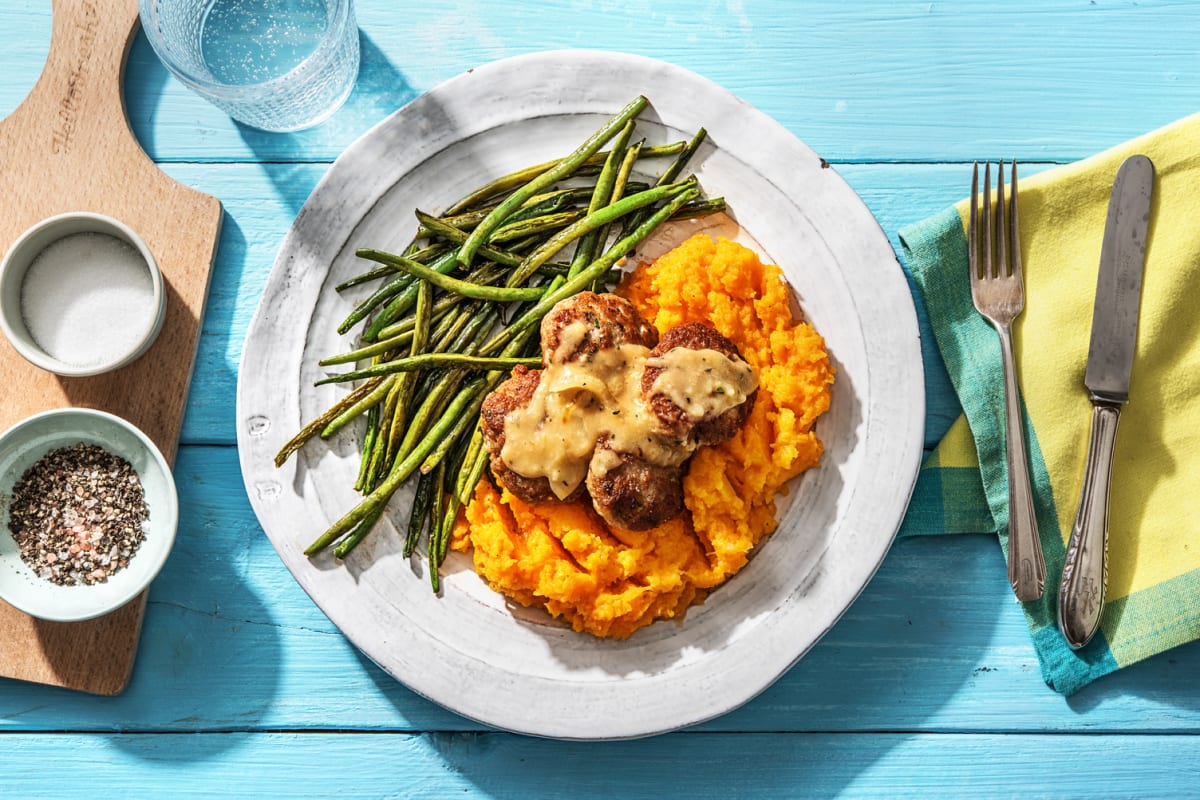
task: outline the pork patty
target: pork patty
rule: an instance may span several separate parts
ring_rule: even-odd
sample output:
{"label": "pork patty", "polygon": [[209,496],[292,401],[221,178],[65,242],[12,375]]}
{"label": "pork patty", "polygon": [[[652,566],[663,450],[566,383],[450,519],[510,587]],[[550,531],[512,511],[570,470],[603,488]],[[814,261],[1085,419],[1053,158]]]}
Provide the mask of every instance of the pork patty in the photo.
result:
{"label": "pork patty", "polygon": [[[658,340],[657,331],[647,322],[630,302],[617,295],[609,293],[602,294],[586,291],[560,302],[543,318],[540,330],[543,364],[548,365],[556,361],[562,363],[583,359],[601,350],[611,349],[626,344],[635,344],[650,348],[654,347]],[[570,325],[580,320],[586,326],[581,337],[564,347],[563,337]]]}
{"label": "pork patty", "polygon": [[625,530],[638,531],[651,529],[679,515],[684,510],[683,471],[681,466],[669,467],[655,465],[638,456],[608,450],[606,442],[601,442],[598,446],[585,482],[595,509],[609,525]]}
{"label": "pork patty", "polygon": [[[695,420],[665,394],[653,392],[654,383],[664,368],[647,365],[642,376],[642,390],[659,421],[671,434],[700,446],[717,444],[734,436],[750,415],[757,393],[757,389],[747,397],[746,401],[715,416]],[[675,348],[683,347],[695,350],[714,350],[731,359],[744,360],[734,344],[714,328],[701,323],[686,323],[670,329],[663,334],[657,346],[651,351],[650,359],[660,356]]]}

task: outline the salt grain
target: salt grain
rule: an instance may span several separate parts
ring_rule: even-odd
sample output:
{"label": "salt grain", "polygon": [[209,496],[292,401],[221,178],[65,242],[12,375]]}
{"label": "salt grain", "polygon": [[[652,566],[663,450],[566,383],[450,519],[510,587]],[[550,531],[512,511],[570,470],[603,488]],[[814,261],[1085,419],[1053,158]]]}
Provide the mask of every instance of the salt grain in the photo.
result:
{"label": "salt grain", "polygon": [[108,234],[87,232],[69,235],[50,244],[30,262],[21,287],[21,307],[25,324],[32,338],[48,355],[73,366],[88,367],[107,362],[134,349],[151,326],[155,312],[153,285],[149,269],[139,251],[126,242]]}

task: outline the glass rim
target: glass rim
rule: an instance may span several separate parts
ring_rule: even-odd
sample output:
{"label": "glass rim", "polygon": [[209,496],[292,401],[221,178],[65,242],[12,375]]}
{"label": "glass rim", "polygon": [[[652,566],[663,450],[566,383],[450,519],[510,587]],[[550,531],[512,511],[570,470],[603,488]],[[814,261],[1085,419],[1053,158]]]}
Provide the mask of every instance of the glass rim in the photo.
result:
{"label": "glass rim", "polygon": [[327,7],[334,3],[334,13],[324,36],[314,50],[286,72],[259,83],[236,85],[223,83],[197,76],[177,62],[157,25],[147,24],[154,22],[158,17],[157,8],[163,0],[138,0],[139,14],[142,29],[156,55],[169,72],[186,85],[207,95],[228,99],[233,99],[284,84],[297,73],[303,70],[322,52],[329,49],[329,44],[340,39],[349,23],[353,0],[323,0]]}

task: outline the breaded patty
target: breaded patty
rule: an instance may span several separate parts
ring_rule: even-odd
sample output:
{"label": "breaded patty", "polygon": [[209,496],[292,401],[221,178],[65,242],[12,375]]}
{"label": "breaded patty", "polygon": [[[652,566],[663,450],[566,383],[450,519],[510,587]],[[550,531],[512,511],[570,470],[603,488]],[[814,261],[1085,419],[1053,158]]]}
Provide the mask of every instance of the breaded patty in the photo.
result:
{"label": "breaded patty", "polygon": [[617,528],[634,531],[649,530],[679,515],[684,509],[684,496],[682,482],[683,471],[681,466],[666,467],[653,464],[638,456],[608,450],[606,442],[600,442],[585,481],[595,509],[608,524]]}
{"label": "breaded patty", "polygon": [[[585,291],[560,302],[543,318],[540,330],[543,364],[547,365],[556,361],[560,363],[582,359],[596,352],[626,344],[635,344],[650,348],[654,347],[658,340],[657,331],[647,322],[630,302],[614,294]],[[583,329],[572,328],[572,323],[583,322]],[[571,337],[564,347],[564,336]]]}
{"label": "breaded patty", "polygon": [[[710,445],[719,443],[732,437],[748,418],[757,394],[757,389],[747,397],[746,401],[715,416],[694,419],[665,394],[653,392],[654,383],[665,368],[648,364],[642,375],[642,390],[654,412],[665,429],[681,439],[685,438],[697,445]],[[743,360],[740,353],[731,341],[715,329],[702,323],[687,323],[670,329],[663,334],[658,344],[651,352],[650,359],[664,355],[672,349],[682,347],[694,350],[714,350],[731,359]]]}

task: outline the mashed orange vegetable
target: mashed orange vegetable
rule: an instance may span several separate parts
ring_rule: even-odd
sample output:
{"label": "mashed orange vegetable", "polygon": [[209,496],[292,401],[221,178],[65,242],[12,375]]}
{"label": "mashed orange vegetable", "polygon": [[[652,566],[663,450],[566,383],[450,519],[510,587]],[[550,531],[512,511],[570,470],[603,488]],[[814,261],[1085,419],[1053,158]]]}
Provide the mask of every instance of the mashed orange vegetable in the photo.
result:
{"label": "mashed orange vegetable", "polygon": [[484,480],[456,526],[453,545],[459,551],[472,550],[475,569],[496,590],[527,606],[539,606],[571,623],[574,629],[603,637],[624,638],[658,618],[682,618],[686,609],[743,567],[756,544],[776,527],[774,497],[788,480],[818,463],[823,447],[812,429],[815,419],[828,408],[834,375],[822,338],[808,324],[792,319],[788,289],[777,266],[762,264],[753,252],[735,242],[696,235],[650,265],[641,265],[617,288],[661,331],[686,322],[707,322],[734,342],[759,375],[760,390],[750,418],[736,437],[715,447],[702,448],[691,458],[684,484],[687,513],[656,529],[638,533],[609,529],[587,503],[528,504]]}

